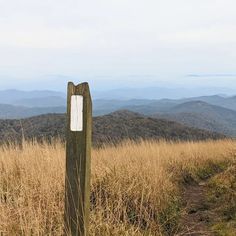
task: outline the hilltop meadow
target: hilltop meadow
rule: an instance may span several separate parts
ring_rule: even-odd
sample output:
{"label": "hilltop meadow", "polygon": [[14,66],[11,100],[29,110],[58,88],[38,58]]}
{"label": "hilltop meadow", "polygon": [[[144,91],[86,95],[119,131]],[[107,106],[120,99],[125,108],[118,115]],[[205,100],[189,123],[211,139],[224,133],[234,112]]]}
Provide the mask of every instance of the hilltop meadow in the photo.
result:
{"label": "hilltop meadow", "polygon": [[[181,142],[151,141],[124,141],[117,146],[107,145],[92,150],[92,163],[90,235],[132,235],[235,235],[236,229],[236,182],[235,178],[236,168],[236,141],[230,140],[217,141]],[[65,174],[65,150],[64,143],[57,141],[51,144],[33,142],[25,142],[21,148],[14,145],[0,146],[0,229],[1,235],[63,235],[64,184]],[[195,199],[194,192],[201,197]],[[204,201],[204,205],[200,203],[198,199]]]}

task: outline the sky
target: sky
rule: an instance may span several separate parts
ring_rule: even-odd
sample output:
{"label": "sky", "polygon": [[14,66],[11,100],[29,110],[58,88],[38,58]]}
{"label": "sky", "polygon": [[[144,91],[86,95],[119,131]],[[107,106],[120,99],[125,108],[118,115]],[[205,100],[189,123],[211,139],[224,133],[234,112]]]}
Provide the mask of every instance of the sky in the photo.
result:
{"label": "sky", "polygon": [[20,0],[0,0],[0,90],[8,88],[63,90],[67,81],[71,80],[75,82],[88,81],[99,90],[120,87],[167,86],[171,87],[178,86],[192,87],[211,86],[232,88],[236,89],[236,0],[85,0]]}

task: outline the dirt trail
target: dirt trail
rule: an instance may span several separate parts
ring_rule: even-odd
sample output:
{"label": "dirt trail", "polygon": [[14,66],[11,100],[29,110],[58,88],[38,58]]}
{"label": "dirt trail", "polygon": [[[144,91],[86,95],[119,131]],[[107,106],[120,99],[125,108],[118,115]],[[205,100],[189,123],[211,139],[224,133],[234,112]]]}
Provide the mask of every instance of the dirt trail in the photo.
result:
{"label": "dirt trail", "polygon": [[183,197],[184,202],[186,205],[184,212],[183,211],[182,217],[180,221],[181,229],[182,234],[179,235],[204,236],[211,236],[215,235],[210,229],[209,224],[214,218],[214,212],[212,211],[207,203],[207,181],[197,184],[191,185],[186,188]]}

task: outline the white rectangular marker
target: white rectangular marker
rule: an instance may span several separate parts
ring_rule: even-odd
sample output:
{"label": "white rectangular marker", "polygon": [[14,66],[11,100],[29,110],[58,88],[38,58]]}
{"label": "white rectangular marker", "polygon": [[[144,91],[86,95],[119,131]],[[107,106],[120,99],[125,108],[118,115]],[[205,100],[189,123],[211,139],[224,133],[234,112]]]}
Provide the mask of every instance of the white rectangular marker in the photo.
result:
{"label": "white rectangular marker", "polygon": [[83,96],[79,95],[72,95],[71,98],[71,114],[70,127],[71,131],[82,131],[83,129]]}

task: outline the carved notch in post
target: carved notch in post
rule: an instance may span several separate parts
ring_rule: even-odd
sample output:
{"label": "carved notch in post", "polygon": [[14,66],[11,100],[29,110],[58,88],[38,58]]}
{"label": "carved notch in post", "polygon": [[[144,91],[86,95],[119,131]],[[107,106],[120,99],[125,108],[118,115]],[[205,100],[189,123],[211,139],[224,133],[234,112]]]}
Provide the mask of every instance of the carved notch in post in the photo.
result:
{"label": "carved notch in post", "polygon": [[67,123],[66,146],[66,168],[65,191],[65,231],[66,235],[79,236],[84,236],[88,235],[89,212],[90,204],[90,174],[91,150],[92,128],[92,102],[88,83],[83,83],[76,86],[70,82],[68,84],[67,111]]}

